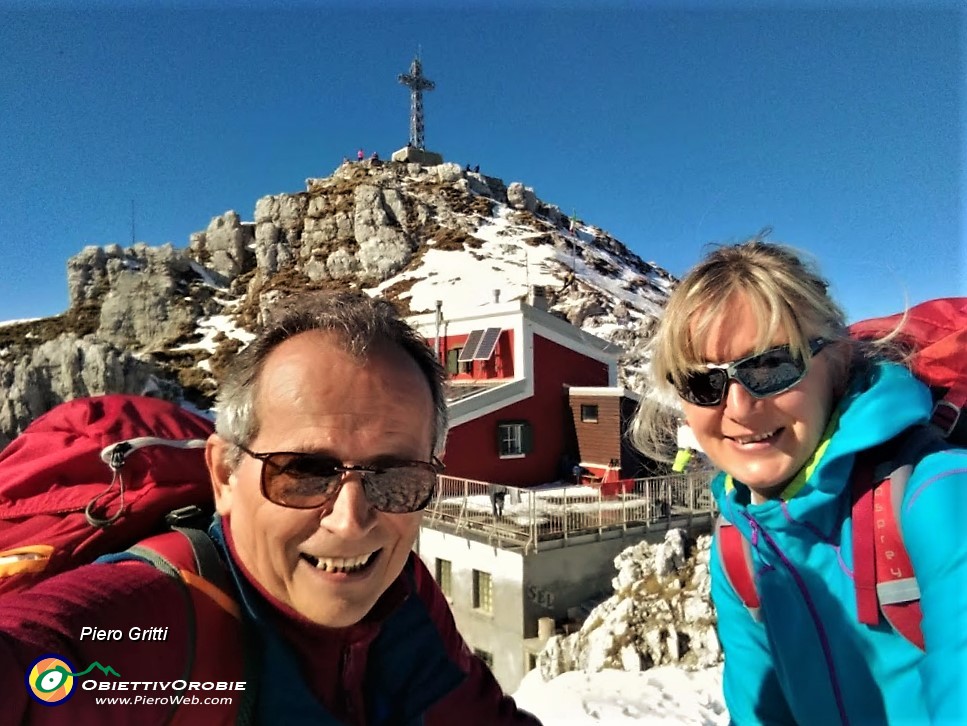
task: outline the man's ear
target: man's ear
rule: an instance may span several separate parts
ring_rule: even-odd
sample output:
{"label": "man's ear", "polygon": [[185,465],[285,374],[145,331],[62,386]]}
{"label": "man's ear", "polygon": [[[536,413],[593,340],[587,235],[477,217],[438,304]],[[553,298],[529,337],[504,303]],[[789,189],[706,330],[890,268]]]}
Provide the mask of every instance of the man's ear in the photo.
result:
{"label": "man's ear", "polygon": [[206,442],[205,457],[213,489],[216,511],[223,516],[230,514],[236,478],[233,467],[229,466],[228,455],[230,448],[230,444],[216,434],[212,434]]}

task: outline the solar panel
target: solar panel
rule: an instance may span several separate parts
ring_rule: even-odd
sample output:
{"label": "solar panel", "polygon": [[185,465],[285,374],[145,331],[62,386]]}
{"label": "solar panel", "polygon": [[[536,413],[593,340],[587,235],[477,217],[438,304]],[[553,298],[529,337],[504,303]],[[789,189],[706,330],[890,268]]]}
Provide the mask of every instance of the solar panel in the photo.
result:
{"label": "solar panel", "polygon": [[481,329],[476,329],[471,332],[468,337],[461,352],[458,357],[458,361],[462,362],[474,360],[474,355],[484,331]]}
{"label": "solar panel", "polygon": [[492,327],[486,329],[480,340],[479,344],[473,358],[475,360],[489,360],[493,354],[501,331],[500,327]]}

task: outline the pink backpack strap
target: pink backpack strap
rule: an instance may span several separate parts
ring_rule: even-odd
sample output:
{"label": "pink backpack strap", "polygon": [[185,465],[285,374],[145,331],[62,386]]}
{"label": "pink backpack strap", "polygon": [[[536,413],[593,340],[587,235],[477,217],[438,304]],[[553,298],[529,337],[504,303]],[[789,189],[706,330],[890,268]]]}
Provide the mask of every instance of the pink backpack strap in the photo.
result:
{"label": "pink backpack strap", "polygon": [[875,541],[879,533],[875,532],[875,512],[874,493],[877,488],[874,482],[873,464],[870,455],[859,455],[855,464],[852,480],[853,499],[852,516],[852,533],[854,584],[856,596],[857,614],[859,622],[869,625],[876,625],[879,621],[879,610],[876,587],[876,568]]}
{"label": "pink backpack strap", "polygon": [[893,628],[921,650],[925,649],[921,625],[920,591],[913,571],[913,567],[903,542],[897,514],[911,469],[908,464],[895,470],[890,477],[874,490],[874,506],[875,518],[874,543],[876,563],[876,594],[883,615]]}
{"label": "pink backpack strap", "polygon": [[720,514],[715,523],[715,536],[717,540],[720,563],[727,580],[748,610],[753,619],[758,622],[761,620],[760,609],[760,602],[753,575],[753,565],[750,545],[739,530]]}
{"label": "pink backpack strap", "polygon": [[880,613],[898,633],[922,650],[925,646],[921,628],[920,592],[909,556],[903,542],[898,515],[908,480],[915,464],[928,452],[946,447],[933,428],[926,426],[918,426],[906,432],[889,445],[895,452],[891,459],[883,460],[881,449],[865,452],[858,457],[852,480],[853,502],[852,516],[854,581],[856,589],[858,621],[874,626],[879,623]]}

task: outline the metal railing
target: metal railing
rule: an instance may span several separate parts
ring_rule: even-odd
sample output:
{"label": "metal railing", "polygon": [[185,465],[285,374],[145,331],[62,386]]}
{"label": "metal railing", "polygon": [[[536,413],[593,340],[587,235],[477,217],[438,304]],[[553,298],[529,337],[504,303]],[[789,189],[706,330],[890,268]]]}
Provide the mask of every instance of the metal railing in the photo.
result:
{"label": "metal railing", "polygon": [[709,487],[711,472],[696,472],[630,480],[618,493],[606,494],[599,488],[575,485],[547,486],[529,489],[440,475],[436,495],[426,511],[424,525],[457,533],[474,533],[495,545],[507,548],[539,549],[542,542],[554,541],[557,547],[571,539],[595,534],[615,536],[632,529],[664,529],[712,521],[716,511]]}

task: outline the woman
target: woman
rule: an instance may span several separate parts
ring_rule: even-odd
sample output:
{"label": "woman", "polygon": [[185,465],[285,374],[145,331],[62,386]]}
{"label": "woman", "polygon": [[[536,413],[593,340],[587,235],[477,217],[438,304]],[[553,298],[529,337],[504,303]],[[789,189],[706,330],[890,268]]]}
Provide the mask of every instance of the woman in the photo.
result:
{"label": "woman", "polygon": [[[967,539],[964,525],[967,490],[967,451],[939,444],[914,467],[897,517],[920,590],[926,651],[921,651],[882,620],[875,626],[858,621],[853,571],[850,476],[858,454],[891,440],[930,417],[931,394],[904,366],[884,360],[887,343],[860,343],[848,338],[844,314],[828,295],[826,281],[792,249],[756,240],[717,249],[685,276],[674,291],[650,344],[653,384],[679,396],[686,420],[705,453],[721,472],[711,484],[720,511],[749,542],[761,610],[757,622],[724,576],[715,538],[711,560],[712,592],[725,659],[724,694],[734,723],[864,724],[899,723],[967,723]],[[674,420],[680,414],[653,403],[639,409],[634,434],[639,447],[655,458],[674,449]]]}

